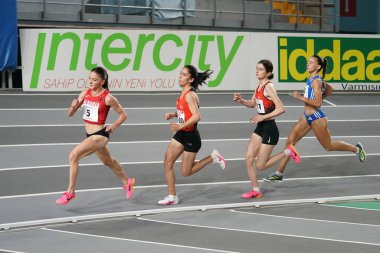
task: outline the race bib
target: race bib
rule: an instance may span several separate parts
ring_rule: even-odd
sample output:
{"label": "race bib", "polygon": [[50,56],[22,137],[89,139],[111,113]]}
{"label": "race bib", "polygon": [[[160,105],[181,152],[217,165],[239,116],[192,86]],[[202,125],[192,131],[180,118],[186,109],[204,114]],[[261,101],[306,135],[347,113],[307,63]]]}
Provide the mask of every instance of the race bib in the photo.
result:
{"label": "race bib", "polygon": [[262,100],[258,99],[256,99],[256,104],[257,112],[260,113],[265,113],[265,110],[264,105]]}
{"label": "race bib", "polygon": [[309,98],[308,90],[309,91],[307,84],[304,88],[304,96],[305,98]]}
{"label": "race bib", "polygon": [[183,124],[185,121],[185,116],[184,111],[180,110],[177,110],[178,122],[179,124]]}
{"label": "race bib", "polygon": [[93,122],[98,122],[98,107],[91,106],[89,105],[85,105],[84,108],[83,119]]}

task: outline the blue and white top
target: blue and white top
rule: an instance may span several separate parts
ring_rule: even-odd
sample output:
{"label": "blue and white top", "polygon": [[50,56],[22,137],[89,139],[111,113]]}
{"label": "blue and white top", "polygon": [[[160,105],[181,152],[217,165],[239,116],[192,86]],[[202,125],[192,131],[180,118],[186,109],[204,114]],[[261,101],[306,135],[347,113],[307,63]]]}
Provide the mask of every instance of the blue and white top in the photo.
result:
{"label": "blue and white top", "polygon": [[312,87],[312,83],[315,79],[319,78],[322,82],[321,89],[322,94],[325,90],[325,88],[323,84],[323,79],[318,75],[315,76],[307,80],[306,84],[304,88],[304,97],[310,99],[315,99],[315,96],[314,91]]}

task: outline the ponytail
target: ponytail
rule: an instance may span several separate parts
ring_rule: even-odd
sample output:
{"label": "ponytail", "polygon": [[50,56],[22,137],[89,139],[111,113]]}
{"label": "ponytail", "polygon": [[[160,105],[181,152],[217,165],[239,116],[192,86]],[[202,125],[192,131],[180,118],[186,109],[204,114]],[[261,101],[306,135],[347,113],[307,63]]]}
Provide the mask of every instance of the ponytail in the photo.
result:
{"label": "ponytail", "polygon": [[327,60],[325,58],[321,57],[318,55],[313,55],[312,57],[316,58],[318,62],[318,66],[319,65],[322,67],[317,71],[321,71],[322,69],[322,79],[324,78],[326,73],[327,67]]}
{"label": "ponytail", "polygon": [[94,68],[90,71],[97,73],[104,81],[105,79],[104,85],[103,83],[102,88],[107,89],[105,90],[109,90],[108,83],[108,74],[106,69],[100,66]]}
{"label": "ponytail", "polygon": [[207,70],[204,72],[198,72],[196,68],[192,65],[183,66],[188,69],[190,76],[194,79],[192,83],[190,84],[192,88],[193,91],[197,91],[199,88],[199,86],[201,86],[206,83],[205,81],[210,77],[213,72],[214,71],[208,70]]}

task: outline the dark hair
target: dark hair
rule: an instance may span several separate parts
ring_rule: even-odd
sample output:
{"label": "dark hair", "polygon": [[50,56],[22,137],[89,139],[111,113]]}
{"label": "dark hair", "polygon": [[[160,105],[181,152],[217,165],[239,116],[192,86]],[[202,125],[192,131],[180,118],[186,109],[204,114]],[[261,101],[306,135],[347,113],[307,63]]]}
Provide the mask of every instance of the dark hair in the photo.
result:
{"label": "dark hair", "polygon": [[192,65],[185,65],[184,68],[187,68],[191,77],[194,78],[194,81],[190,84],[192,88],[193,91],[197,91],[199,86],[201,86],[206,83],[205,82],[210,76],[213,72],[214,71],[209,70],[204,71],[206,72],[198,72],[198,70]]}
{"label": "dark hair", "polygon": [[264,67],[267,73],[270,72],[272,73],[268,76],[269,81],[270,80],[273,79],[274,76],[273,71],[273,65],[271,61],[269,60],[263,59],[258,62],[258,64],[262,64]]}
{"label": "dark hair", "polygon": [[325,58],[321,57],[318,55],[313,55],[312,57],[316,58],[318,62],[318,66],[319,65],[322,67],[317,71],[321,71],[322,69],[322,80],[325,76],[327,67],[327,60]]}
{"label": "dark hair", "polygon": [[107,90],[109,90],[108,83],[108,74],[106,69],[100,66],[94,68],[90,71],[97,73],[104,81],[105,79],[105,83],[102,85],[102,89],[103,88]]}

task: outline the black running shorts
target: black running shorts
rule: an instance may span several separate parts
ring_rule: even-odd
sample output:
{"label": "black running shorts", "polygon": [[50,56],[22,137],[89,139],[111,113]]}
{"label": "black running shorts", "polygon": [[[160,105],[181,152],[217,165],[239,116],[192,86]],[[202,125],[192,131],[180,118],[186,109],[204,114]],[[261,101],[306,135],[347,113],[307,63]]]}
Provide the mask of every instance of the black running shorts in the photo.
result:
{"label": "black running shorts", "polygon": [[173,138],[184,146],[184,151],[189,152],[197,153],[200,150],[201,146],[201,138],[198,129],[195,129],[191,131],[183,131],[181,130],[176,132]]}
{"label": "black running shorts", "polygon": [[256,128],[254,131],[255,134],[259,135],[262,139],[262,144],[272,145],[276,145],[278,143],[279,137],[279,131],[277,126],[274,120],[269,120],[271,121],[263,121],[258,123]]}
{"label": "black running shorts", "polygon": [[86,132],[86,134],[87,138],[93,135],[100,135],[105,137],[109,139],[109,132],[106,131],[106,127],[104,127],[104,128],[96,132],[89,134]]}

